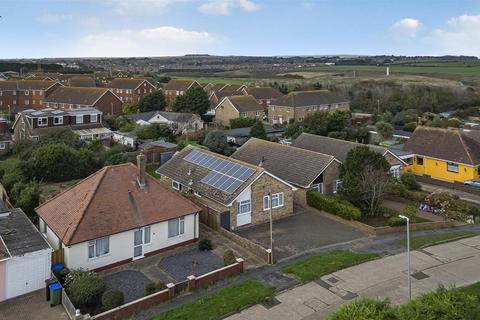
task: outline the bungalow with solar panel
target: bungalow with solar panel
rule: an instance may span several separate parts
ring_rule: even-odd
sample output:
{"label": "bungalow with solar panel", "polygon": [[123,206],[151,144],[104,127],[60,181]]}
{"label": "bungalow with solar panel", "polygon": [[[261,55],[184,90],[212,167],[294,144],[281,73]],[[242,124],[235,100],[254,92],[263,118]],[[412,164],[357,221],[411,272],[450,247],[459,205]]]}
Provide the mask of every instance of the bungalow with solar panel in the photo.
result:
{"label": "bungalow with solar panel", "polygon": [[215,229],[222,227],[228,230],[233,230],[239,227],[268,222],[271,208],[272,217],[276,219],[287,216],[293,213],[293,193],[297,188],[269,172],[262,167],[227,157],[189,145],[158,169],[157,173],[161,175],[161,181],[167,184],[171,189],[183,194],[198,204],[203,208],[200,218],[202,222]]}

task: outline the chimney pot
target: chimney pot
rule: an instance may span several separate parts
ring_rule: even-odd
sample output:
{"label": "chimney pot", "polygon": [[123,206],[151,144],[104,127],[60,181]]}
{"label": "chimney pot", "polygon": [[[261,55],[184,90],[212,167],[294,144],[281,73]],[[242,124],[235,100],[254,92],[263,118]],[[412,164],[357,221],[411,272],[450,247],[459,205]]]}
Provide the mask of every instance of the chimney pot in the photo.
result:
{"label": "chimney pot", "polygon": [[141,187],[142,189],[146,187],[146,182],[145,178],[146,172],[146,160],[145,156],[142,150],[137,156],[137,181],[139,185],[140,189]]}

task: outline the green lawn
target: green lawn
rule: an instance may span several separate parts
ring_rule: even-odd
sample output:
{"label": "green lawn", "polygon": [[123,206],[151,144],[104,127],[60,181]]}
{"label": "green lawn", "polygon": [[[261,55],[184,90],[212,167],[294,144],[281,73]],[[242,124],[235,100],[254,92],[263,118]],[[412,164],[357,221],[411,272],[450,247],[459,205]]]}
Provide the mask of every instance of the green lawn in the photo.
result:
{"label": "green lawn", "polygon": [[148,174],[157,179],[160,179],[160,175],[155,172],[157,170],[159,166],[156,164],[150,164],[152,165],[147,165],[146,170]]}
{"label": "green lawn", "polygon": [[340,250],[320,254],[303,259],[288,265],[282,268],[282,272],[293,274],[298,277],[301,281],[306,282],[317,279],[324,275],[352,266],[380,257],[380,255],[375,253],[356,253],[349,251]]}
{"label": "green lawn", "polygon": [[151,320],[200,320],[207,319],[212,320],[217,319],[232,312],[238,311],[247,306],[258,303],[274,295],[276,289],[267,287],[256,281],[252,280],[245,281],[222,289],[215,293],[206,296],[192,303],[186,304],[156,316]]}
{"label": "green lawn", "polygon": [[479,282],[463,287],[459,287],[459,290],[465,293],[470,295],[474,295],[480,298],[480,282]]}
{"label": "green lawn", "polygon": [[[415,237],[411,238],[410,245],[412,249],[417,249],[433,245],[439,243],[447,242],[478,235],[480,234],[476,232],[464,231],[456,231],[458,232],[453,232],[440,234],[436,234],[424,236]],[[406,247],[406,239],[398,242],[402,245]]]}

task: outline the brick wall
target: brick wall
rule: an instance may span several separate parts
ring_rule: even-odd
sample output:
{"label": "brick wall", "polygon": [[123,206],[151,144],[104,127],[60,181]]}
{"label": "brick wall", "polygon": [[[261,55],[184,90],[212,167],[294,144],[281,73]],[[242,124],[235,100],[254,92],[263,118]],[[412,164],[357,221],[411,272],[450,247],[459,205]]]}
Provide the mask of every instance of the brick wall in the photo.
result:
{"label": "brick wall", "polygon": [[287,122],[291,119],[295,119],[295,121],[304,120],[308,116],[313,114],[318,111],[326,111],[340,109],[350,109],[349,103],[340,103],[338,104],[333,104],[329,107],[328,105],[302,107],[298,107],[276,106],[270,105],[268,108],[268,120],[270,124],[276,123],[272,120],[282,118],[282,122]]}
{"label": "brick wall", "polygon": [[216,109],[215,114],[215,123],[225,127],[230,126],[230,119],[234,119],[239,117],[239,114],[236,110],[228,100],[224,100]]}
{"label": "brick wall", "polygon": [[324,171],[322,174],[323,178],[323,193],[328,195],[333,193],[333,184],[339,179],[340,169],[340,165],[337,161],[333,161]]}

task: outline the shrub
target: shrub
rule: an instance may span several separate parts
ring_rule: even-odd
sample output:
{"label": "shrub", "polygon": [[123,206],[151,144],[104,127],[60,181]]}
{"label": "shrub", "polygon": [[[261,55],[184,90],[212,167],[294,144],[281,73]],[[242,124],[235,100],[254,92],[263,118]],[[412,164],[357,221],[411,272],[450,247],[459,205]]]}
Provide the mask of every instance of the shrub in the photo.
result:
{"label": "shrub", "polygon": [[223,257],[224,265],[227,266],[232,264],[236,262],[236,259],[234,254],[232,250],[229,249],[224,252]]}
{"label": "shrub", "polygon": [[238,118],[230,119],[230,127],[231,129],[238,128],[250,127],[254,125],[256,122],[257,121],[256,118],[250,117],[242,117]]}
{"label": "shrub", "polygon": [[73,304],[79,308],[95,305],[100,299],[102,294],[105,290],[105,284],[103,279],[98,276],[95,272],[91,271],[76,270],[71,272],[66,278],[65,284],[66,290]]}
{"label": "shrub", "polygon": [[415,175],[412,173],[410,172],[406,172],[402,174],[400,178],[403,185],[409,190],[421,190],[421,187],[416,180]]}
{"label": "shrub", "polygon": [[149,282],[145,288],[145,295],[147,296],[152,294],[156,292],[157,290],[156,284],[154,282],[150,282],[150,284]]}
{"label": "shrub", "polygon": [[408,191],[404,184],[400,183],[396,182],[398,183],[393,183],[390,188],[389,193],[393,196],[405,198],[408,196]]}
{"label": "shrub", "polygon": [[361,214],[360,210],[347,201],[341,200],[335,197],[327,196],[321,194],[317,192],[311,191],[307,191],[307,201],[308,205],[317,209],[325,211],[341,217],[347,220],[356,220],[360,218]]}
{"label": "shrub", "polygon": [[412,132],[416,129],[417,125],[416,122],[409,122],[404,125],[403,130],[406,131]]}
{"label": "shrub", "polygon": [[403,211],[403,215],[404,215],[409,218],[411,223],[415,223],[416,222],[417,212],[417,207],[414,205],[409,204],[409,205],[406,206]]}
{"label": "shrub", "polygon": [[395,310],[390,304],[389,299],[383,300],[376,300],[368,298],[364,298],[355,300],[351,303],[339,307],[337,311],[331,315],[328,319],[331,320],[389,320],[397,319],[395,314]]}
{"label": "shrub", "polygon": [[102,298],[102,305],[106,311],[117,307],[122,305],[124,302],[124,296],[122,292],[118,290],[108,290],[103,293]]}
{"label": "shrub", "polygon": [[209,251],[213,249],[213,246],[211,240],[208,238],[204,238],[199,241],[198,246],[199,250],[204,251]]}
{"label": "shrub", "polygon": [[206,136],[203,142],[203,145],[209,148],[212,152],[222,153],[227,146],[228,146],[227,139],[226,135],[221,131],[219,130],[211,130]]}
{"label": "shrub", "polygon": [[388,219],[388,224],[390,227],[401,226],[406,224],[406,221],[398,216],[393,216]]}

